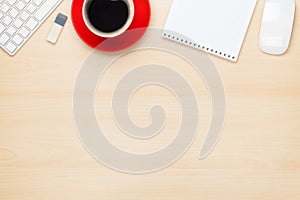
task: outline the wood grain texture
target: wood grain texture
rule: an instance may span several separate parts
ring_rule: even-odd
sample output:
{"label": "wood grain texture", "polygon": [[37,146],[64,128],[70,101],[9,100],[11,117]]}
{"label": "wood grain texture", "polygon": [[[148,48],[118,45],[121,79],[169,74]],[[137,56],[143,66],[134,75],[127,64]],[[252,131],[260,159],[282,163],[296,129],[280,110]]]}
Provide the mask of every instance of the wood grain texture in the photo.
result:
{"label": "wood grain texture", "polygon": [[[299,11],[297,13],[291,45],[288,52],[282,56],[276,57],[264,54],[259,50],[258,39],[264,1],[259,0],[238,62],[234,64],[215,57],[211,57],[223,79],[227,100],[227,115],[222,138],[211,155],[204,160],[198,160],[200,148],[210,120],[210,99],[202,80],[191,69],[170,55],[160,56],[154,51],[142,51],[123,59],[126,64],[136,58],[151,59],[154,54],[189,77],[192,86],[199,98],[199,107],[201,113],[199,134],[194,143],[185,156],[168,168],[153,174],[139,175],[122,174],[105,167],[93,159],[82,146],[76,132],[72,110],[72,96],[74,84],[82,62],[91,51],[76,35],[69,20],[64,29],[58,43],[54,46],[46,42],[46,36],[58,12],[70,15],[71,0],[65,0],[15,57],[11,57],[1,50],[0,57],[0,199],[7,200],[18,199],[107,199],[111,200],[170,199],[198,199],[215,200],[220,199],[267,200],[300,200],[300,42],[300,34]],[[145,125],[150,122],[146,115],[150,104],[158,100],[172,112],[176,111],[176,102],[171,94],[159,88],[146,88],[135,94],[131,105],[132,117],[139,125]],[[105,103],[111,94],[110,87],[127,65],[123,68],[116,68],[103,79],[103,87],[96,92],[96,108],[97,116],[106,130],[115,130],[115,126],[112,122],[110,112]],[[117,134],[108,135],[116,144],[133,151],[142,150],[146,152],[163,146],[173,136],[166,134],[157,140],[141,145]],[[151,0],[152,11],[151,26],[163,28],[172,0]],[[176,130],[178,119],[171,114],[167,130]],[[300,0],[296,0],[298,10],[300,10]]]}

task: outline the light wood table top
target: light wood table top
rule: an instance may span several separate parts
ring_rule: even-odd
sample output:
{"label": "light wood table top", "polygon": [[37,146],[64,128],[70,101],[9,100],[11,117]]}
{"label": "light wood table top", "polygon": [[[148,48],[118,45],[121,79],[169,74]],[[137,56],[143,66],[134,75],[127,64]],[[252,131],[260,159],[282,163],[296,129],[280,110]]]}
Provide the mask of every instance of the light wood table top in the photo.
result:
{"label": "light wood table top", "polygon": [[[61,12],[70,16],[71,1],[65,0],[15,56],[11,57],[1,50],[0,55],[0,184],[0,199],[6,200],[15,199],[109,199],[117,200],[124,199],[196,199],[231,199],[245,200],[264,199],[273,200],[291,199],[296,200],[300,198],[300,36],[299,12],[297,14],[290,48],[285,55],[276,57],[264,54],[260,50],[258,44],[260,25],[265,1],[259,0],[237,64],[214,57],[211,57],[223,80],[226,94],[227,106],[226,119],[222,137],[211,155],[202,161],[198,159],[201,146],[210,121],[210,98],[201,77],[197,77],[188,67],[184,70],[178,61],[169,55],[159,56],[159,52],[147,50],[123,58],[127,65],[130,61],[151,59],[154,54],[164,62],[177,68],[190,77],[191,84],[197,92],[201,114],[198,137],[184,156],[174,164],[165,169],[155,173],[142,175],[135,175],[120,173],[110,169],[97,162],[83,147],[77,134],[73,118],[72,99],[74,84],[82,62],[91,51],[77,36],[69,19],[56,46],[46,43],[46,37],[57,13]],[[147,113],[151,102],[159,101],[176,114],[176,101],[171,94],[159,88],[150,87],[135,94],[132,106],[132,119],[141,125],[148,125]],[[116,130],[105,102],[111,94],[110,87],[113,82],[126,66],[107,75],[103,80],[103,87],[96,92],[96,112],[105,130]],[[131,151],[150,151],[165,145],[173,137],[169,133],[148,142],[138,143],[113,132],[109,137],[118,145]],[[163,28],[172,0],[151,0],[152,14],[150,26]],[[171,115],[165,130],[177,130],[178,117]],[[296,0],[298,12],[300,9],[300,0]]]}

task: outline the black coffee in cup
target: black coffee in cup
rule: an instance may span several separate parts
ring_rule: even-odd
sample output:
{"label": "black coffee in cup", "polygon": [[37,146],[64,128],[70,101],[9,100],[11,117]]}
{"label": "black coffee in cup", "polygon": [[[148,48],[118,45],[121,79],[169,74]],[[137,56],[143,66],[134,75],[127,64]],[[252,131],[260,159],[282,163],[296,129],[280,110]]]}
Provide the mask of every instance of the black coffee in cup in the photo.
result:
{"label": "black coffee in cup", "polygon": [[114,32],[122,28],[126,23],[128,19],[129,15],[129,9],[127,3],[122,0],[92,0],[89,4],[87,10],[87,18],[88,16],[90,22],[94,27],[100,31],[105,33],[109,33]]}

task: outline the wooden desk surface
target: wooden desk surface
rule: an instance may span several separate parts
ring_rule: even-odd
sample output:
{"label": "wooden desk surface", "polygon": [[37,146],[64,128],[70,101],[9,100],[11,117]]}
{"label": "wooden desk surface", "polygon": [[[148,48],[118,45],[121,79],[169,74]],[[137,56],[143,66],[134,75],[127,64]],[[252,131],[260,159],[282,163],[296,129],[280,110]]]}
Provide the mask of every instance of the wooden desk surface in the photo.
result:
{"label": "wooden desk surface", "polygon": [[[72,96],[74,84],[82,62],[91,50],[76,35],[69,19],[57,45],[48,44],[45,38],[58,12],[62,12],[70,16],[71,0],[65,0],[15,57],[10,57],[4,51],[0,50],[0,130],[0,199],[6,200],[15,199],[140,199],[237,199],[241,200],[266,199],[300,199],[300,45],[300,12],[297,13],[291,45],[288,52],[284,56],[275,57],[264,54],[259,50],[258,39],[264,1],[259,0],[238,63],[234,64],[215,57],[211,57],[223,79],[227,98],[227,114],[223,135],[212,154],[204,160],[198,160],[199,152],[210,117],[210,103],[208,94],[201,79],[188,70],[184,72],[191,76],[191,85],[197,88],[200,104],[201,114],[199,134],[191,148],[181,159],[171,166],[157,173],[142,175],[133,175],[120,173],[105,167],[93,159],[82,146],[75,130],[72,109]],[[154,95],[159,95],[163,104],[175,103],[169,94],[157,88],[146,88],[134,96],[137,103],[132,105],[133,111],[132,118],[142,125],[148,123],[147,112],[149,100],[157,101]],[[171,137],[166,134],[161,139],[140,145],[128,140],[128,138],[108,135],[119,145],[130,150],[139,150],[148,151],[164,144]],[[151,26],[162,28],[166,19],[171,0],[151,0],[152,11]],[[101,109],[106,109],[99,99],[109,97],[110,76],[119,72],[115,70],[106,80],[103,91],[97,91],[96,97],[100,101],[96,108],[98,117],[103,120],[105,129],[115,129],[111,119]],[[123,59],[149,58],[157,52],[144,51]],[[169,130],[175,129],[177,118],[171,116]],[[175,66],[179,64],[166,56],[166,62]],[[298,12],[300,9],[300,0],[296,0]]]}

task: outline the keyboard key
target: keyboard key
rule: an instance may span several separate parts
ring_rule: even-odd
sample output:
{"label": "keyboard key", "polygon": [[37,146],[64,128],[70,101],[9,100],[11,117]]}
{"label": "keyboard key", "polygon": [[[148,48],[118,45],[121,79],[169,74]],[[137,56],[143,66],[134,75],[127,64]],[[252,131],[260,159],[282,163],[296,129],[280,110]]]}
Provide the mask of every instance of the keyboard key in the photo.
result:
{"label": "keyboard key", "polygon": [[43,0],[33,0],[33,2],[36,6],[40,6],[42,4]]}
{"label": "keyboard key", "polygon": [[31,4],[27,7],[27,11],[32,14],[36,9],[37,8],[33,5]]}
{"label": "keyboard key", "polygon": [[16,49],[17,48],[13,43],[9,42],[6,46],[6,49],[11,53],[13,53]]}
{"label": "keyboard key", "polygon": [[23,38],[21,38],[17,33],[15,37],[14,35],[13,42],[18,45],[19,45],[23,42]]}
{"label": "keyboard key", "polygon": [[0,23],[0,34],[3,34],[1,33],[5,30],[5,26],[4,25]]}
{"label": "keyboard key", "polygon": [[21,35],[22,36],[24,37],[22,38],[26,38],[30,33],[30,31],[24,27],[23,26],[19,32]]}
{"label": "keyboard key", "polygon": [[8,40],[9,40],[9,36],[8,36],[4,33],[0,38],[0,43],[1,45],[5,45]]}
{"label": "keyboard key", "polygon": [[10,35],[13,36],[15,33],[16,31],[17,33],[17,29],[16,29],[12,26],[10,26],[7,30],[6,32]]}
{"label": "keyboard key", "polygon": [[7,0],[8,4],[12,6],[16,3],[16,0]]}
{"label": "keyboard key", "polygon": [[12,18],[16,18],[17,14],[18,16],[18,11],[14,8],[9,12],[11,13],[9,13]]}
{"label": "keyboard key", "polygon": [[23,21],[26,21],[30,15],[25,11],[20,15],[20,16]]}
{"label": "keyboard key", "polygon": [[31,30],[35,30],[33,29],[37,26],[38,22],[32,18],[30,19],[29,20],[26,24],[26,28],[27,27]]}
{"label": "keyboard key", "polygon": [[6,32],[10,35],[13,36],[14,34],[17,30],[12,26],[10,26],[7,30]]}
{"label": "keyboard key", "polygon": [[6,25],[9,25],[12,21],[12,19],[8,16],[7,16],[3,19],[3,23]]}
{"label": "keyboard key", "polygon": [[49,11],[61,0],[47,0],[38,10],[34,15],[35,18],[39,20],[37,21],[42,21],[49,13]]}
{"label": "keyboard key", "polygon": [[25,6],[25,4],[21,1],[20,1],[16,4],[16,8],[20,10],[23,10]]}
{"label": "keyboard key", "polygon": [[22,25],[23,24],[23,20],[22,22],[19,18],[14,21],[14,26],[19,29]]}
{"label": "keyboard key", "polygon": [[10,8],[7,4],[3,4],[0,8],[1,10],[4,14],[8,12]]}

